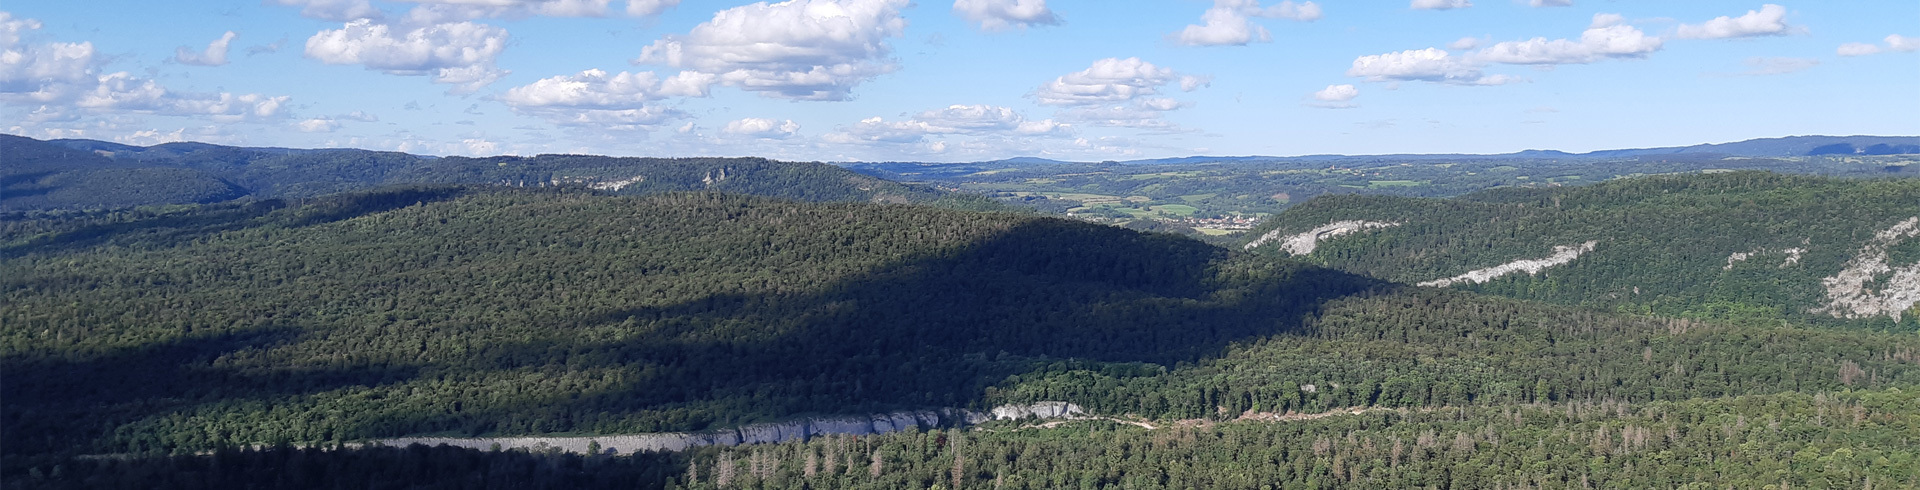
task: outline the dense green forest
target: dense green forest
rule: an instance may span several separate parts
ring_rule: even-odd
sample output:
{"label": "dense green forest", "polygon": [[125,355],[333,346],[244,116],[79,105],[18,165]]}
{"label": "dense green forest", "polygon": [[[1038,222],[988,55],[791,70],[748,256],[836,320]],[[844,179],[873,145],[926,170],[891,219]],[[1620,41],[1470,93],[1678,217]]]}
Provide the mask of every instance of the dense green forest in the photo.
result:
{"label": "dense green forest", "polygon": [[[1515,273],[1483,283],[1462,283],[1451,287],[1499,295],[1636,312],[1760,323],[1796,322],[1841,323],[1904,331],[1920,330],[1920,315],[1911,304],[1876,314],[1824,308],[1834,300],[1827,281],[1847,269],[1872,265],[1861,261],[1884,253],[1884,260],[1853,297],[1891,303],[1920,289],[1900,275],[1920,261],[1920,240],[1877,237],[1920,215],[1920,179],[1840,179],[1751,172],[1650,177],[1573,188],[1492,190],[1452,199],[1425,199],[1383,196],[1331,196],[1298,206],[1262,224],[1246,237],[1286,236],[1347,219],[1400,224],[1327,239],[1304,260],[1358,274],[1407,283],[1430,281],[1518,260],[1548,257],[1556,247],[1595,242],[1592,252],[1538,274]],[[1255,250],[1270,256],[1286,256],[1279,246],[1263,245]]]}
{"label": "dense green forest", "polygon": [[[359,487],[363,475],[393,475],[394,486],[464,486],[444,475],[481,464],[499,470],[499,482],[719,486],[719,468],[736,468],[729,485],[802,486],[1242,487],[1407,486],[1640,486],[1699,480],[1851,486],[1911,482],[1920,370],[1920,339],[1906,332],[1670,319],[1407,286],[1264,254],[1233,251],[1182,237],[1023,214],[860,203],[821,203],[713,193],[606,196],[576,188],[414,187],[302,200],[12,215],[0,219],[0,449],[9,485],[121,485],[173,477],[182,488],[236,486],[290,467],[315,487]],[[436,449],[201,451],[257,445],[327,445],[406,435],[608,434],[709,429],[812,415],[946,407],[977,409],[1028,401],[1070,401],[1102,416],[1157,428],[1085,420],[1056,429],[996,427],[637,456],[590,457]],[[1642,184],[1711,208],[1721,194],[1788,177],[1744,174]],[[1525,209],[1560,195],[1509,193],[1440,204]],[[1849,186],[1902,185],[1808,180],[1808,192],[1887,198]],[[807,477],[806,452],[849,460]],[[1301,417],[1356,408],[1363,414]]]}
{"label": "dense green forest", "polygon": [[1105,421],[1083,421],[1045,430],[1002,422],[971,430],[914,431],[867,437],[832,436],[781,444],[662,453],[580,455],[521,450],[485,451],[447,447],[225,448],[209,454],[71,460],[31,467],[5,485],[9,488],[539,488],[570,489],[870,488],[1031,489],[1076,488],[1617,488],[1910,488],[1920,485],[1920,418],[1914,392],[1891,389],[1808,394],[1796,393],[1639,404],[1600,402],[1376,411],[1282,422],[1193,422],[1149,429]]}
{"label": "dense green forest", "polygon": [[1451,197],[1494,188],[1549,188],[1586,185],[1647,175],[1712,173],[1733,170],[1759,170],[1791,174],[1860,178],[1920,176],[1920,154],[1853,154],[1850,146],[1845,155],[1739,158],[1716,154],[1635,154],[1627,151],[1615,156],[1578,156],[1549,151],[1505,156],[1445,155],[1412,155],[1372,157],[1218,158],[1193,157],[1167,162],[1119,163],[1088,163],[1008,161],[955,164],[903,163],[856,163],[847,167],[874,176],[905,182],[924,182],[988,195],[1014,205],[1110,224],[1155,223],[1194,233],[1220,234],[1241,231],[1250,225],[1229,218],[1260,218],[1325,195],[1385,195],[1409,197]]}
{"label": "dense green forest", "polygon": [[818,163],[781,162],[758,158],[623,158],[583,155],[542,155],[531,157],[427,157],[402,153],[347,149],[307,150],[232,147],[199,143],[171,143],[148,148],[81,140],[42,141],[0,133],[0,211],[116,209],[145,205],[211,203],[242,199],[305,198],[398,185],[441,184],[475,184],[522,187],[576,187],[624,196],[679,191],[711,191],[761,195],[812,201],[887,202],[927,202],[945,199],[969,206],[985,206],[987,201],[967,196],[954,196],[933,187],[901,184]]}

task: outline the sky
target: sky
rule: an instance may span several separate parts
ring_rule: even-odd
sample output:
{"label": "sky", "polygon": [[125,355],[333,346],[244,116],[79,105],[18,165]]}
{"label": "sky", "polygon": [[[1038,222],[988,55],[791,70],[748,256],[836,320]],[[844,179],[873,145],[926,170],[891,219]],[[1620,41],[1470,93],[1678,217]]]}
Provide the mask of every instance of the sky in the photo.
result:
{"label": "sky", "polygon": [[38,138],[86,138],[145,145],[176,141],[305,148],[348,147],[439,155],[578,153],[626,156],[753,156],[812,161],[976,161],[1026,156],[1085,161],[1188,156],[1510,152],[1531,149],[1572,151],[1686,145],[1794,135],[1920,135],[1920,2],[1883,0],[1765,3],[1712,0],[1437,0],[1316,1],[1209,0],[795,0],[779,3],[690,0],[209,0],[191,2],[12,0],[0,5],[0,132]]}

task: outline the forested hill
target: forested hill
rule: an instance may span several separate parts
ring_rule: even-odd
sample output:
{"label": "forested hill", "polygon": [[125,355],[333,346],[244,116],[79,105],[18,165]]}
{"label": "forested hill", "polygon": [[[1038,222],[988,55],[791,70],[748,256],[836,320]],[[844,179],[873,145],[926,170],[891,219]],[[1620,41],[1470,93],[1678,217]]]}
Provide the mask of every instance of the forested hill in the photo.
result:
{"label": "forested hill", "polygon": [[1492,190],[1449,200],[1351,195],[1322,197],[1285,211],[1248,234],[1253,250],[1278,255],[1304,255],[1308,262],[1408,284],[1422,283],[1523,298],[1692,317],[1766,321],[1844,322],[1905,330],[1920,328],[1915,302],[1920,293],[1920,179],[1838,179],[1751,172],[1624,179],[1578,188]]}
{"label": "forested hill", "polygon": [[758,158],[626,158],[582,155],[543,155],[531,157],[435,158],[403,153],[345,149],[309,150],[234,147],[197,143],[177,143],[140,147],[85,140],[44,141],[0,134],[0,211],[51,209],[108,209],[143,205],[223,202],[248,197],[263,199],[308,197],[395,185],[426,184],[480,184],[523,187],[580,187],[623,196],[676,191],[714,190],[814,201],[928,202],[947,194],[929,187],[904,185],[819,163],[781,162]]}
{"label": "forested hill", "polygon": [[[1099,415],[1196,430],[1080,439],[1085,427],[873,439],[824,451],[846,471],[803,472],[794,445],[772,464],[755,458],[753,478],[793,487],[990,487],[997,471],[1018,477],[1012,488],[1100,487],[1133,480],[1234,487],[1257,481],[1472,487],[1524,481],[1625,481],[1642,474],[1683,482],[1701,459],[1751,447],[1845,449],[1861,455],[1832,466],[1856,479],[1908,481],[1916,454],[1901,439],[1920,377],[1920,343],[1911,334],[1693,322],[1617,315],[1440,289],[1399,286],[1336,271],[1227,250],[1182,237],[1025,215],[855,203],[812,203],[706,192],[607,198],[572,189],[419,188],[326,197],[294,205],[271,201],[55,215],[0,221],[0,404],[0,470],[47,479],[123,479],[138,487],[143,469],[175,464],[162,455],[253,444],[346,442],[407,435],[611,434],[716,428],[809,415],[1065,400]],[[164,470],[165,478],[357,477],[446,456],[506,472],[533,471],[526,453],[454,453],[356,459],[372,451],[304,454],[293,469],[227,455],[206,470]],[[1709,411],[1734,409],[1720,397],[1850,410],[1869,425],[1803,431],[1828,412],[1796,411],[1786,430],[1733,437]],[[629,486],[724,485],[714,451],[604,463],[645,465]],[[1632,461],[1663,474],[1592,467],[1595,432],[1642,435],[1650,426],[1673,435],[1654,441],[1622,435],[1622,452],[1691,449]],[[1401,414],[1362,418],[1331,414],[1324,425],[1289,425],[1287,414],[1320,414],[1350,407]],[[982,444],[968,471],[947,469],[962,437]],[[1098,463],[1090,447],[1136,444],[1135,455]],[[1395,439],[1420,450],[1418,461],[1386,452]],[[1606,418],[1554,423],[1582,407]],[[1527,434],[1500,447],[1482,434]],[[68,458],[96,453],[123,453],[133,460]],[[394,478],[443,475],[459,465]],[[338,462],[363,469],[320,472]]]}

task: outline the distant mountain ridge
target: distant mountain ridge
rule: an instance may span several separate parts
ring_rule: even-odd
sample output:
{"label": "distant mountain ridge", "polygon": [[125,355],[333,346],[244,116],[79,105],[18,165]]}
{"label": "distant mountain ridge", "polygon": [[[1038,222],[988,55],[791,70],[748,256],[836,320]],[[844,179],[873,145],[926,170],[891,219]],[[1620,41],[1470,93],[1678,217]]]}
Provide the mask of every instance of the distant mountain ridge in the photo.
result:
{"label": "distant mountain ridge", "polygon": [[[903,184],[821,163],[776,161],[762,158],[644,158],[571,155],[440,157],[356,149],[247,148],[192,142],[178,142],[143,147],[101,141],[68,139],[45,141],[0,133],[0,211],[121,208],[145,205],[211,203],[242,199],[304,198],[390,186],[459,184],[525,187],[583,187],[609,194],[639,195],[664,192],[710,190],[810,201],[931,202],[949,195],[932,187]],[[942,202],[958,206],[978,206],[980,203]]]}
{"label": "distant mountain ridge", "polygon": [[[1476,159],[1617,158],[1671,155],[1720,155],[1736,157],[1781,157],[1843,155],[1881,155],[1920,154],[1920,136],[1830,136],[1810,135],[1754,139],[1736,142],[1687,146],[1601,150],[1582,153],[1535,149],[1503,154],[1322,154],[1291,156],[1195,156],[1103,162],[1127,165],[1161,165],[1226,162],[1271,161],[1304,161],[1369,158],[1413,160],[1452,159],[1472,158]],[[968,162],[974,164],[1029,165],[1050,164],[1082,164],[1095,162],[1075,162],[1033,157],[1018,157],[991,161]]]}

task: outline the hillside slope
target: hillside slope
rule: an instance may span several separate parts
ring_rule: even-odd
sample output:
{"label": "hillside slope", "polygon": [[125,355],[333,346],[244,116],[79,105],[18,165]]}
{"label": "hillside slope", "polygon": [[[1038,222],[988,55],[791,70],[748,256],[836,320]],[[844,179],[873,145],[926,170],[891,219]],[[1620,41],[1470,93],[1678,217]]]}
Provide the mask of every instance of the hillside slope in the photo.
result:
{"label": "hillside slope", "polygon": [[1250,232],[1249,248],[1278,255],[1303,255],[1308,262],[1393,281],[1459,288],[1514,297],[1706,318],[1843,322],[1911,330],[1916,328],[1915,301],[1920,299],[1920,240],[1913,239],[1920,211],[1920,179],[1848,180],[1738,172],[1718,174],[1627,179],[1579,188],[1493,190],[1452,199],[1422,199],[1379,196],[1327,196],[1291,209]]}
{"label": "hillside slope", "polygon": [[6,222],[0,241],[0,398],[6,405],[1,445],[12,468],[72,453],[166,451],[281,442],[306,443],[417,435],[613,434],[714,428],[806,416],[1066,400],[1100,414],[1222,420],[1268,412],[1316,412],[1348,406],[1411,407],[1486,406],[1610,399],[1633,404],[1789,392],[1920,387],[1919,342],[1905,334],[1720,325],[1612,315],[1451,291],[1397,286],[1324,269],[1247,256],[1187,239],[1055,219],[919,207],[808,203],[714,193],[611,198],[577,191],[425,188],[331,197],[295,206],[266,202],[87,214]]}
{"label": "hillside slope", "polygon": [[87,140],[44,141],[0,134],[0,211],[106,209],[158,204],[213,203],[248,197],[258,199],[301,198],[398,185],[478,184],[521,187],[579,187],[617,195],[710,190],[814,201],[873,202],[932,202],[948,196],[935,188],[899,184],[820,163],[781,162],[758,158],[623,158],[582,155],[541,155],[532,157],[436,158],[401,153],[346,149],[241,148],[201,143],[177,143],[140,147]]}

